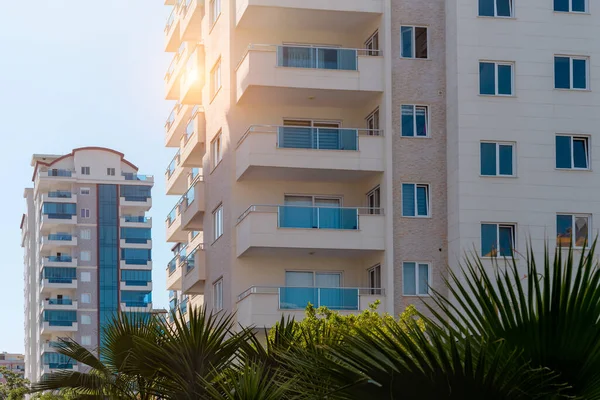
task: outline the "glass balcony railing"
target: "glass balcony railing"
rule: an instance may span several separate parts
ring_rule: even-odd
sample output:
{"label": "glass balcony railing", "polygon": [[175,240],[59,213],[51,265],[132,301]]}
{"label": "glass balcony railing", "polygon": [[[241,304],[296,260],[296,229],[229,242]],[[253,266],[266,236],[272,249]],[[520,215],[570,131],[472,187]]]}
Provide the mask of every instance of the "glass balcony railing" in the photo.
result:
{"label": "glass balcony railing", "polygon": [[358,208],[320,207],[284,206],[278,206],[278,219],[280,228],[326,229],[347,230],[359,230],[359,213]]}
{"label": "glass balcony railing", "polygon": [[168,16],[165,27],[165,31],[168,33],[170,31],[171,27],[173,24],[175,19],[176,11],[177,7],[173,7],[173,9],[169,16]]}
{"label": "glass balcony railing", "polygon": [[71,234],[63,233],[58,233],[54,234],[49,234],[48,236],[48,240],[53,241],[71,241],[73,240],[73,236]]}
{"label": "glass balcony railing", "polygon": [[45,279],[47,279],[49,283],[65,284],[69,284],[73,282],[76,278],[62,277],[49,277]]}
{"label": "glass balcony railing", "polygon": [[144,280],[129,280],[125,281],[125,283],[126,286],[144,286],[148,285],[149,282]]}
{"label": "glass balcony railing", "polygon": [[49,326],[58,326],[69,327],[73,325],[74,321],[60,321],[57,320],[53,321],[45,321],[49,323]]}
{"label": "glass balcony railing", "polygon": [[142,175],[134,173],[122,173],[122,175],[126,181],[146,181],[150,180],[153,176],[146,175]]}
{"label": "glass balcony railing", "polygon": [[324,306],[334,310],[359,310],[359,289],[355,288],[326,288],[304,287],[279,287],[279,309],[305,309],[309,302],[316,307]]}
{"label": "glass balcony railing", "polygon": [[177,266],[178,256],[175,256],[168,264],[168,271],[169,275],[172,275],[176,270]]}
{"label": "glass balcony railing", "polygon": [[49,341],[47,342],[46,342],[50,348],[56,348],[60,346],[60,342],[56,341]]}
{"label": "glass balcony railing", "polygon": [[179,306],[180,306],[180,310],[182,314],[186,314],[187,313],[188,299],[186,296],[181,302]]}
{"label": "glass balcony railing", "polygon": [[62,298],[56,298],[52,299],[48,299],[48,304],[51,305],[72,305],[73,303],[72,299]]}
{"label": "glass balcony railing", "polygon": [[70,255],[61,255],[59,256],[50,256],[46,257],[46,261],[51,262],[65,262],[65,263],[74,261]]}
{"label": "glass balcony railing", "polygon": [[131,258],[130,258],[125,258],[124,260],[125,264],[132,265],[145,265],[152,260],[145,259]]}
{"label": "glass balcony railing", "polygon": [[56,177],[72,177],[73,172],[72,170],[60,169],[51,169],[47,171],[47,176]]}
{"label": "glass balcony railing", "polygon": [[126,307],[137,307],[144,308],[148,306],[149,304],[148,302],[140,301],[125,301],[124,303]]}
{"label": "glass balcony railing", "polygon": [[52,191],[54,192],[49,192],[48,195],[49,198],[72,198],[72,193],[69,191]]}
{"label": "glass balcony railing", "polygon": [[186,127],[185,136],[185,142],[187,142],[195,132],[195,127],[194,120],[192,119],[190,119]]}
{"label": "glass balcony railing", "polygon": [[190,182],[193,182],[198,175],[199,177],[200,169],[196,167],[195,167],[191,169],[190,174]]}
{"label": "glass balcony railing", "polygon": [[180,151],[178,150],[171,162],[169,164],[166,173],[168,178],[170,178],[173,174],[175,172],[176,168],[180,163]]}
{"label": "glass balcony railing", "polygon": [[354,71],[358,70],[358,49],[352,49],[332,48],[320,47],[298,46],[284,46],[277,46],[277,66],[283,67],[321,69],[338,70],[347,70]]}
{"label": "glass balcony railing", "polygon": [[49,219],[53,219],[68,220],[72,219],[74,215],[72,214],[66,214],[48,213],[44,213]]}
{"label": "glass balcony railing", "polygon": [[76,364],[70,363],[49,363],[51,364],[46,364],[48,365],[50,369],[73,369],[73,366]]}
{"label": "glass balcony railing", "polygon": [[125,222],[136,223],[144,223],[148,222],[148,218],[144,216],[136,216],[126,215],[124,216],[123,217]]}
{"label": "glass balcony railing", "polygon": [[320,150],[339,150],[354,151],[358,150],[358,143],[359,129],[327,128],[316,128],[285,126],[279,126],[278,130],[277,147],[282,148],[315,149]]}

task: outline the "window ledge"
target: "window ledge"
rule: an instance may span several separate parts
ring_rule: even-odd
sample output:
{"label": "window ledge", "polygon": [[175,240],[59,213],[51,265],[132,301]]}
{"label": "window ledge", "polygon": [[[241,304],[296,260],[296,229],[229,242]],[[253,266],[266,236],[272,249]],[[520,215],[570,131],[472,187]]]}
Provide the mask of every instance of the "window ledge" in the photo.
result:
{"label": "window ledge", "polygon": [[419,219],[430,219],[432,218],[431,215],[425,216],[408,216],[402,215],[402,218]]}
{"label": "window ledge", "polygon": [[211,169],[210,173],[212,176],[212,173],[216,170],[223,160],[223,158],[221,158],[217,164]]}
{"label": "window ledge", "polygon": [[431,298],[431,295],[429,294],[424,294],[412,295],[408,295],[403,293],[402,296],[404,297],[421,298]]}
{"label": "window ledge", "polygon": [[482,178],[490,178],[499,179],[497,178],[504,179],[516,179],[519,177],[516,175],[487,175],[479,174],[479,177]]}
{"label": "window ledge", "polygon": [[400,137],[404,139],[432,139],[432,137],[431,135],[425,136],[403,136],[401,133]]}
{"label": "window ledge", "polygon": [[588,11],[584,12],[570,11],[561,11],[553,10],[554,15],[555,14],[562,15],[590,15],[592,14]]}
{"label": "window ledge", "polygon": [[513,257],[515,261],[519,261],[519,257],[515,255],[514,257],[512,256],[511,257],[507,256],[489,257],[481,256],[477,256],[482,260],[487,260],[506,261],[510,262],[513,259]]}
{"label": "window ledge", "polygon": [[480,94],[482,93],[478,94],[479,97],[494,98],[517,98],[517,96],[513,94],[514,95],[500,95],[484,94]]}
{"label": "window ledge", "polygon": [[588,168],[589,169],[577,168],[558,168],[554,167],[555,171],[568,172],[592,172],[592,169]]}
{"label": "window ledge", "polygon": [[429,61],[433,60],[433,59],[429,57],[425,58],[410,57],[406,57],[400,56],[399,59],[404,60],[414,60]]}
{"label": "window ledge", "polygon": [[514,16],[487,16],[479,15],[476,17],[484,19],[505,20],[514,20],[518,19]]}
{"label": "window ledge", "polygon": [[589,89],[585,89],[567,88],[554,88],[553,90],[557,91],[566,92],[591,92],[592,90],[588,88]]}
{"label": "window ledge", "polygon": [[223,234],[222,233],[219,237],[214,240],[211,244],[211,246],[215,245],[215,243],[217,243],[222,236],[223,238]]}

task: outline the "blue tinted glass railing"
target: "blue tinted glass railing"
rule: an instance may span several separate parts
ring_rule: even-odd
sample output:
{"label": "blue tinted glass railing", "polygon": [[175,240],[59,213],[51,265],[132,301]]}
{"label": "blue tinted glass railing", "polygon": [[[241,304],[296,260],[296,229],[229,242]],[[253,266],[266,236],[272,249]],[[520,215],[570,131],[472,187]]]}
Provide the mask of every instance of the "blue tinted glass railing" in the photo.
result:
{"label": "blue tinted glass railing", "polygon": [[174,108],[169,115],[167,119],[165,124],[167,128],[168,130],[174,122],[176,110],[176,108]]}
{"label": "blue tinted glass railing", "polygon": [[148,302],[138,301],[126,301],[124,302],[126,307],[147,307],[149,303]]}
{"label": "blue tinted glass railing", "polygon": [[175,15],[176,7],[173,7],[173,9],[167,19],[165,29],[167,32],[169,31],[174,21],[175,17]]}
{"label": "blue tinted glass railing", "polygon": [[323,229],[356,230],[359,228],[358,219],[358,208],[318,207],[280,206],[278,206],[278,212],[279,228],[286,228]]}
{"label": "blue tinted glass railing", "polygon": [[125,281],[125,283],[126,286],[144,286],[148,285],[148,281],[140,280],[129,280]]}
{"label": "blue tinted glass railing", "polygon": [[134,244],[144,244],[148,243],[150,239],[144,238],[125,238],[125,243]]}
{"label": "blue tinted glass railing", "polygon": [[52,191],[54,192],[49,192],[48,195],[49,198],[70,198],[72,197],[72,193],[69,191]]}
{"label": "blue tinted glass railing", "polygon": [[194,120],[192,119],[190,119],[186,127],[185,136],[186,134],[186,141],[195,133],[195,129]]}
{"label": "blue tinted glass railing", "polygon": [[73,172],[74,171],[62,169],[52,169],[47,171],[47,175],[49,176],[66,177],[71,177]]}
{"label": "blue tinted glass railing", "polygon": [[185,199],[186,209],[195,199],[195,186],[191,186],[193,187],[189,188],[185,195]]}
{"label": "blue tinted glass railing", "polygon": [[174,298],[170,300],[169,305],[170,310],[175,310],[177,308],[178,302],[177,298]]}
{"label": "blue tinted glass railing", "polygon": [[74,237],[70,234],[64,234],[59,233],[55,234],[49,234],[48,236],[48,240],[55,241],[71,241],[73,238]]}
{"label": "blue tinted glass railing", "polygon": [[181,301],[180,306],[180,310],[182,314],[188,313],[187,312],[188,298],[186,297]]}
{"label": "blue tinted glass railing", "polygon": [[192,118],[196,116],[195,115],[199,112],[199,107],[200,106],[196,105],[192,108],[192,114],[191,112]]}
{"label": "blue tinted glass railing", "polygon": [[303,287],[281,287],[279,290],[279,299],[280,309],[304,309],[309,303],[317,307],[324,306],[333,310],[359,310],[359,289],[353,288],[325,288]]}
{"label": "blue tinted glass railing", "polygon": [[175,256],[168,264],[168,269],[169,275],[170,275],[175,272],[177,265],[177,260],[178,256]]}
{"label": "blue tinted glass railing", "polygon": [[57,277],[49,277],[48,279],[47,277],[49,283],[72,283],[75,278]]}
{"label": "blue tinted glass railing", "polygon": [[192,182],[199,174],[199,168],[192,168],[190,174],[190,178]]}
{"label": "blue tinted glass railing", "polygon": [[53,305],[72,305],[73,303],[74,302],[70,299],[64,298],[61,299],[58,298],[54,299],[48,299],[48,304]]}
{"label": "blue tinted glass railing", "polygon": [[73,215],[71,214],[61,214],[47,213],[49,214],[44,214],[50,219],[60,219],[64,220],[68,219],[72,219]]}
{"label": "blue tinted glass railing", "polygon": [[282,67],[322,69],[345,70],[358,70],[358,50],[354,49],[329,48],[325,48],[302,46],[277,46],[277,66]]}
{"label": "blue tinted glass railing", "polygon": [[285,148],[315,149],[324,150],[345,150],[354,151],[358,150],[358,135],[359,131],[355,129],[327,128],[311,128],[303,127],[283,126],[278,128],[278,148]]}
{"label": "blue tinted glass railing", "polygon": [[148,222],[148,218],[144,216],[133,216],[127,215],[123,217],[125,222],[136,223],[143,223]]}
{"label": "blue tinted glass railing", "polygon": [[48,346],[52,348],[56,348],[60,346],[60,342],[56,341],[51,341],[47,342]]}
{"label": "blue tinted glass railing", "polygon": [[50,369],[73,369],[73,366],[77,363],[49,363],[48,365]]}
{"label": "blue tinted glass railing", "polygon": [[60,256],[52,256],[46,257],[46,260],[50,262],[72,262],[73,260],[71,256],[67,255],[62,255]]}
{"label": "blue tinted glass railing", "polygon": [[139,196],[131,195],[129,196],[124,196],[124,198],[126,201],[139,202],[147,202],[149,197],[143,196]]}
{"label": "blue tinted glass railing", "polygon": [[171,161],[169,165],[168,164],[167,173],[168,177],[171,177],[173,173],[174,173],[177,166],[180,162],[180,151],[177,151],[177,152],[174,157]]}
{"label": "blue tinted glass railing", "polygon": [[74,322],[70,321],[47,321],[45,322],[49,322],[49,326],[72,326]]}
{"label": "blue tinted glass railing", "polygon": [[125,259],[125,264],[132,265],[146,265],[151,260],[143,259]]}
{"label": "blue tinted glass railing", "polygon": [[134,173],[122,173],[122,177],[123,176],[125,180],[132,181],[146,181],[150,179],[152,177],[147,175],[142,175]]}

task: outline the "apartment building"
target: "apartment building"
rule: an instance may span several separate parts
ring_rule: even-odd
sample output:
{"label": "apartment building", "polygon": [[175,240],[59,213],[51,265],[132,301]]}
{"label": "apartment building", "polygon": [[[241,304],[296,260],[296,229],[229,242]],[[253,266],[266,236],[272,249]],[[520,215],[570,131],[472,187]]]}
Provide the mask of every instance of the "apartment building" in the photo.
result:
{"label": "apartment building", "polygon": [[[527,238],[540,250],[545,238],[580,245],[587,239],[594,213],[591,133],[595,123],[591,108],[599,103],[591,90],[593,49],[590,43],[598,17],[591,14],[584,0],[549,0],[543,4],[509,0],[328,0],[165,0],[172,9],[165,28],[165,50],[174,56],[165,77],[166,99],[176,103],[166,123],[166,146],[173,149],[174,157],[166,172],[167,194],[179,195],[167,220],[167,240],[173,243],[174,258],[167,268],[173,308],[184,302],[206,303],[209,309],[235,311],[239,324],[270,327],[283,313],[300,317],[307,302],[350,313],[359,312],[375,301],[381,301],[380,310],[398,313],[411,303],[421,307],[433,288],[443,292],[448,267],[456,268],[465,251],[477,251],[485,259],[524,252]],[[193,263],[185,262],[191,249]]]}
{"label": "apartment building", "polygon": [[[24,377],[25,366],[24,355],[4,352],[0,352],[0,367],[5,367],[10,371]],[[6,383],[6,378],[0,372],[0,383]]]}
{"label": "apartment building", "polygon": [[22,244],[25,250],[24,261],[25,297],[25,378],[36,382],[45,374],[64,369],[78,370],[81,366],[53,350],[59,338],[71,338],[95,352],[102,343],[102,328],[116,312],[146,313],[152,311],[152,258],[151,219],[145,216],[152,206],[151,190],[154,180],[152,176],[139,175],[137,167],[125,159],[123,154],[111,149],[95,147],[76,148],[67,155],[35,154],[32,159],[33,175],[33,188],[25,188],[26,211],[21,222]]}

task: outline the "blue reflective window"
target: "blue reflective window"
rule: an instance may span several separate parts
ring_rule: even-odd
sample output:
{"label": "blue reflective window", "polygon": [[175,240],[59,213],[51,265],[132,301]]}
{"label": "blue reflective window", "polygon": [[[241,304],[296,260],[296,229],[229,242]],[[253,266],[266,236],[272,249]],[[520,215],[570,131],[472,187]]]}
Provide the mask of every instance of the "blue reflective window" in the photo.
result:
{"label": "blue reflective window", "polygon": [[402,184],[402,215],[408,217],[414,217],[416,216],[421,217],[429,215],[429,185],[409,184]]}
{"label": "blue reflective window", "polygon": [[563,169],[588,169],[590,156],[589,153],[589,138],[566,135],[556,135],[556,168]]}
{"label": "blue reflective window", "polygon": [[403,291],[404,295],[429,295],[429,265],[425,263],[405,262],[403,265]]}
{"label": "blue reflective window", "polygon": [[584,59],[573,59],[572,64],[573,62],[573,89],[587,89],[587,70],[586,66],[588,61]]}
{"label": "blue reflective window", "polygon": [[504,256],[509,257],[513,254],[515,239],[515,226],[507,224],[481,224],[481,253],[483,257],[489,257]]}
{"label": "blue reflective window", "polygon": [[428,137],[428,106],[403,105],[401,108],[401,118],[402,136],[407,137]]}
{"label": "blue reflective window", "polygon": [[498,77],[498,94],[503,95],[512,95],[512,65],[497,65]]}
{"label": "blue reflective window", "polygon": [[70,219],[72,216],[77,214],[76,205],[75,203],[60,203],[44,202],[42,208],[42,213],[47,215],[52,218],[54,217],[59,218],[63,218]]}
{"label": "blue reflective window", "polygon": [[495,73],[495,64],[487,62],[480,62],[480,94],[485,95],[496,95],[496,88],[495,84],[496,80]]}
{"label": "blue reflective window", "polygon": [[480,151],[481,175],[490,176],[494,176],[497,174],[496,169],[497,162],[496,157],[496,143],[481,143],[480,147]]}
{"label": "blue reflective window", "polygon": [[480,173],[484,176],[510,176],[514,175],[513,167],[514,161],[513,149],[514,145],[501,143],[492,143],[482,142],[480,146]]}
{"label": "blue reflective window", "polygon": [[554,0],[554,11],[561,12],[586,12],[586,4],[587,0]]}
{"label": "blue reflective window", "polygon": [[151,292],[135,291],[121,291],[121,302],[125,303],[126,307],[147,307],[150,302],[151,304],[152,300]]}
{"label": "blue reflective window", "polygon": [[588,68],[587,66],[588,62],[587,58],[562,56],[555,56],[555,88],[560,89],[575,89],[584,90],[588,88],[587,79],[588,81]]}
{"label": "blue reflective window", "polygon": [[121,281],[125,281],[127,286],[144,286],[151,282],[152,278],[152,271],[146,270],[127,270],[123,269],[121,272]]}
{"label": "blue reflective window", "polygon": [[151,228],[142,228],[122,227],[121,230],[121,238],[125,240],[127,244],[128,243],[147,243],[151,238]]}
{"label": "blue reflective window", "polygon": [[147,262],[152,260],[151,253],[151,249],[142,249],[123,248],[121,251],[121,259],[125,260],[126,264],[146,264]]}
{"label": "blue reflective window", "polygon": [[512,17],[512,0],[479,0],[479,16],[498,17]]}
{"label": "blue reflective window", "polygon": [[513,175],[513,145],[500,144],[498,145],[499,157],[499,175]]}
{"label": "blue reflective window", "polygon": [[428,58],[428,37],[427,28],[423,27],[403,26],[401,28],[401,57],[406,58],[415,58],[424,59]]}
{"label": "blue reflective window", "polygon": [[480,94],[485,95],[496,95],[509,96],[513,95],[513,64],[490,62],[480,62]]}
{"label": "blue reflective window", "polygon": [[124,198],[129,201],[145,201],[149,198],[151,198],[151,186],[135,185],[120,185],[120,196]]}
{"label": "blue reflective window", "polygon": [[413,27],[409,27],[403,26],[401,29],[401,56],[407,58],[413,58]]}

